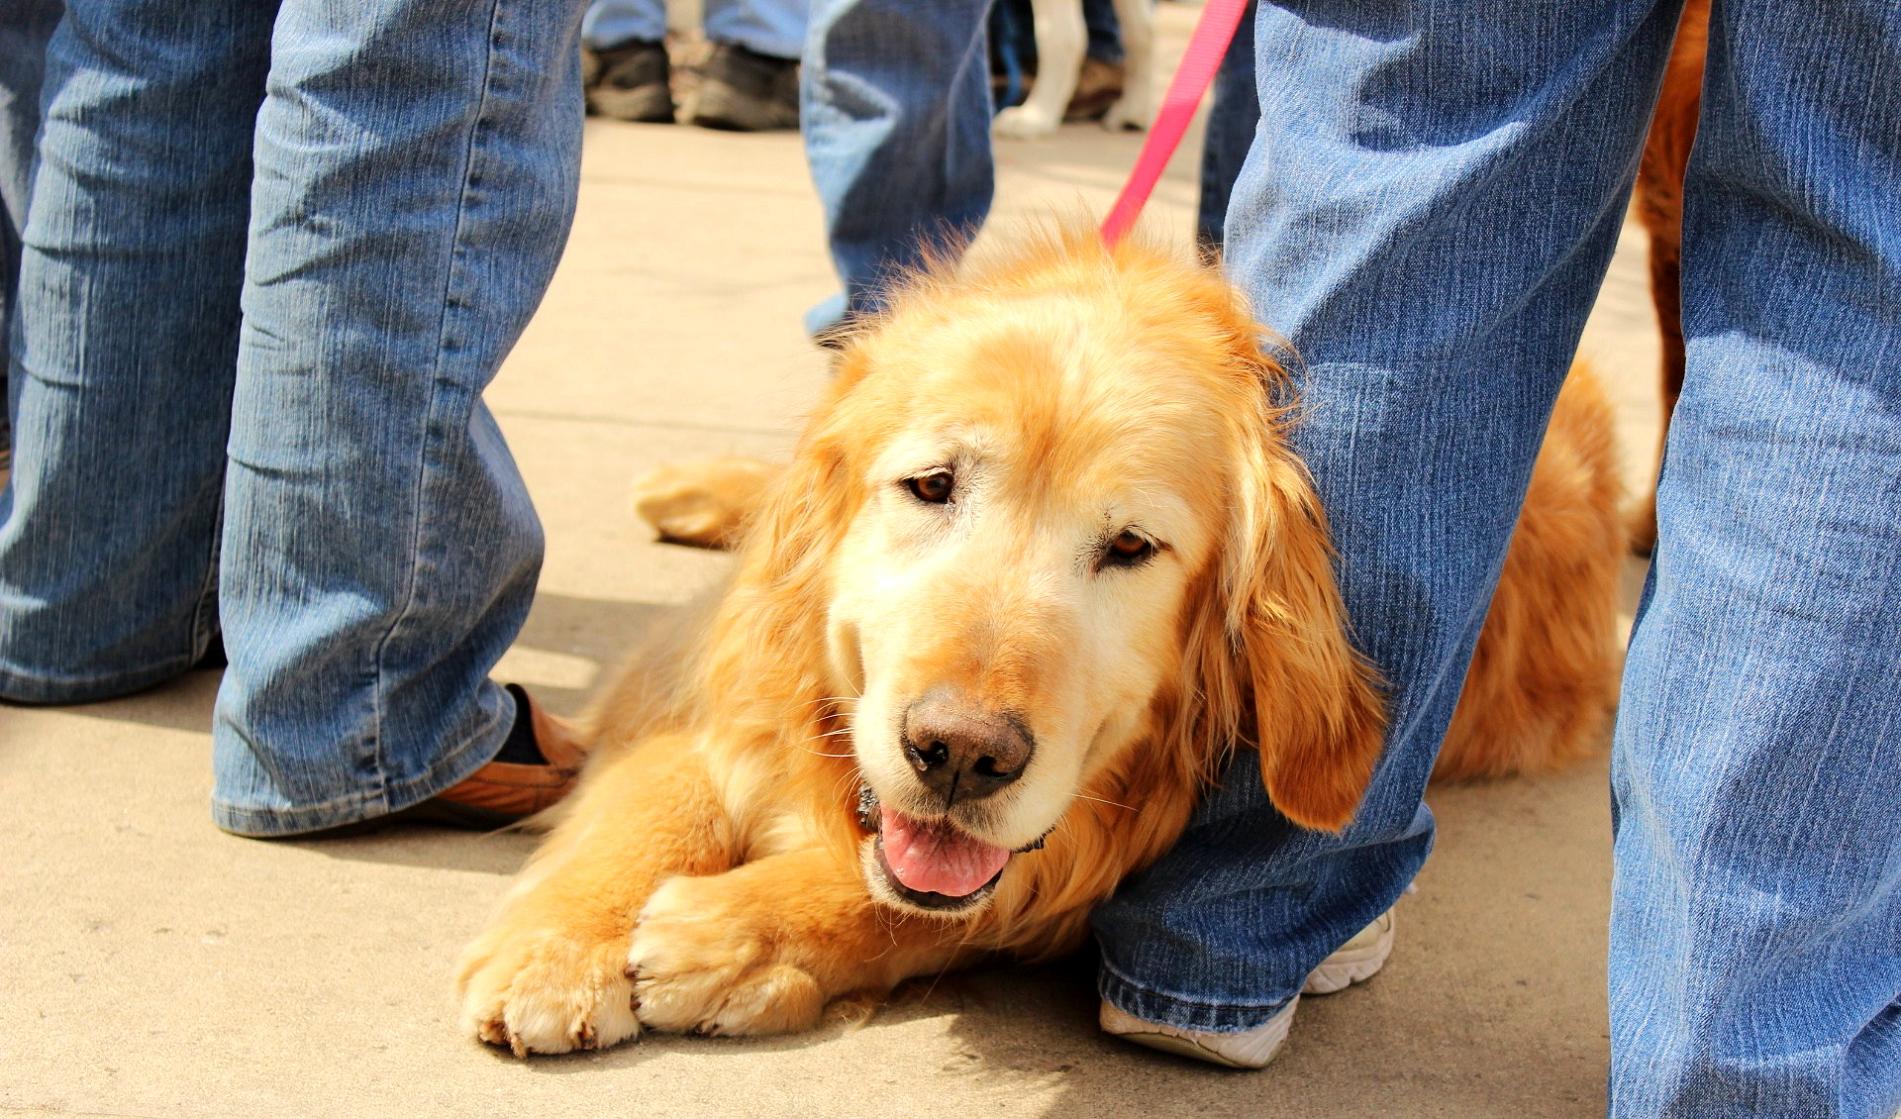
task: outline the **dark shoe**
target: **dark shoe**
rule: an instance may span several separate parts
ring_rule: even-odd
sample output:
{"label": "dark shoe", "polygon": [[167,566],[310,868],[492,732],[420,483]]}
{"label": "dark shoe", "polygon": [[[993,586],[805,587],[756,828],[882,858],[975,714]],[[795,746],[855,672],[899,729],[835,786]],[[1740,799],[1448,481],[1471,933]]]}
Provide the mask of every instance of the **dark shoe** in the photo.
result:
{"label": "dark shoe", "polygon": [[763,55],[736,44],[719,43],[701,70],[700,83],[683,118],[689,123],[721,130],[754,131],[797,129],[799,122],[798,61]]}
{"label": "dark shoe", "polygon": [[1124,90],[1124,64],[1107,62],[1093,57],[1087,57],[1079,74],[1077,86],[1065,113],[1064,122],[1092,121],[1101,120],[1115,102],[1121,98]]}
{"label": "dark shoe", "polygon": [[663,43],[635,40],[598,50],[583,47],[583,79],[587,108],[591,112],[617,120],[648,123],[670,123],[675,117],[670,85],[671,70],[667,52]]}

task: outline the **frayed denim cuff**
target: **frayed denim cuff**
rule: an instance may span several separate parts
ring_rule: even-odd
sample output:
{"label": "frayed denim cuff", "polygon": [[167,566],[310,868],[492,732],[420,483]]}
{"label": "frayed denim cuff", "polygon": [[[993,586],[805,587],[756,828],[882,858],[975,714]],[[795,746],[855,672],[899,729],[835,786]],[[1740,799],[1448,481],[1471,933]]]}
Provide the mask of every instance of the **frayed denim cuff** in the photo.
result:
{"label": "frayed denim cuff", "polygon": [[247,838],[291,838],[300,834],[358,823],[395,813],[452,788],[487,764],[503,746],[513,716],[496,724],[490,723],[483,731],[433,763],[426,772],[405,780],[383,784],[375,788],[347,791],[322,803],[292,806],[279,804],[240,804],[213,796],[211,804],[212,823],[222,831]]}
{"label": "frayed denim cuff", "polygon": [[1210,1033],[1241,1033],[1258,1028],[1282,1010],[1298,995],[1293,991],[1277,1000],[1213,1003],[1197,1001],[1145,987],[1118,971],[1104,959],[1099,968],[1098,989],[1102,998],[1124,1012],[1146,1021],[1187,1030]]}

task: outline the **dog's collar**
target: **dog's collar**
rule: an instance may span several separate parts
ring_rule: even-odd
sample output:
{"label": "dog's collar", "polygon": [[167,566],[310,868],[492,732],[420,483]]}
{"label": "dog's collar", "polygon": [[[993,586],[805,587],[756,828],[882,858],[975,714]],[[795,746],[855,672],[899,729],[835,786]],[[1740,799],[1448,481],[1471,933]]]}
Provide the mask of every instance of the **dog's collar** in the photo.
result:
{"label": "dog's collar", "polygon": [[[879,800],[869,783],[861,782],[856,805],[856,817],[861,829],[871,834],[877,834],[880,830]],[[1015,854],[1023,854],[1043,848],[1048,837],[1056,829],[1052,827],[1030,843],[1014,851]]]}

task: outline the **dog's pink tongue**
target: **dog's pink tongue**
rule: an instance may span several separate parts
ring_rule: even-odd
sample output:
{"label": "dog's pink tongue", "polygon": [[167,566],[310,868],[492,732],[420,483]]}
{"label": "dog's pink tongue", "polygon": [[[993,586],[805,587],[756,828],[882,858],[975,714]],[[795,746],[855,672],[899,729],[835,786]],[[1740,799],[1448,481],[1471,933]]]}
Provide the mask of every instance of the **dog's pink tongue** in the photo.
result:
{"label": "dog's pink tongue", "polygon": [[909,889],[960,898],[978,891],[1000,871],[1011,855],[1008,849],[984,843],[945,823],[914,820],[881,806],[881,839],[885,861],[896,878]]}

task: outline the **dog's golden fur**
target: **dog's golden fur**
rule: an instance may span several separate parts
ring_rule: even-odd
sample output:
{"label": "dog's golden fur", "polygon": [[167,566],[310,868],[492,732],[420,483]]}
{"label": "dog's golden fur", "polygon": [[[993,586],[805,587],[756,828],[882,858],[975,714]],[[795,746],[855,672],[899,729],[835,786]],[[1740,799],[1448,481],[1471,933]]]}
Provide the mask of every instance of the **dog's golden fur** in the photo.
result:
{"label": "dog's golden fur", "polygon": [[[1636,213],[1649,238],[1651,289],[1661,336],[1661,372],[1660,395],[1662,422],[1658,453],[1659,466],[1672,415],[1683,386],[1686,357],[1681,308],[1681,255],[1684,179],[1698,124],[1710,22],[1710,0],[1685,0],[1643,153],[1636,188]],[[1654,489],[1644,495],[1631,515],[1630,534],[1634,549],[1647,554],[1655,545],[1656,532]]]}
{"label": "dog's golden fur", "polygon": [[[1336,830],[1350,821],[1380,752],[1384,717],[1377,679],[1350,644],[1321,508],[1285,438],[1290,388],[1242,300],[1218,275],[1134,244],[1105,250],[1091,232],[1030,240],[998,261],[920,278],[886,317],[848,343],[834,383],[786,469],[713,472],[699,492],[679,475],[647,494],[662,517],[670,494],[691,501],[706,532],[743,536],[735,573],[690,659],[650,656],[607,690],[587,720],[596,758],[562,819],[459,968],[466,1029],[523,1054],[613,1044],[646,1029],[757,1033],[806,1028],[829,1001],[998,952],[1040,958],[1081,942],[1089,909],[1173,842],[1231,742],[1257,744],[1271,801],[1297,824]],[[1581,371],[1564,391],[1439,770],[1464,777],[1545,769],[1592,749],[1615,693],[1614,599],[1622,536],[1606,405]],[[952,919],[915,911],[876,890],[853,801],[863,780],[888,804],[920,804],[891,738],[892,710],[929,688],[949,688],[980,708],[1020,713],[1038,751],[1018,783],[955,821],[1010,849],[1052,826],[1043,849],[1011,858],[986,905]],[[959,508],[923,508],[903,493],[907,472],[943,458],[974,479]],[[1156,538],[1141,569],[1107,571],[1094,542],[1127,526]]]}

